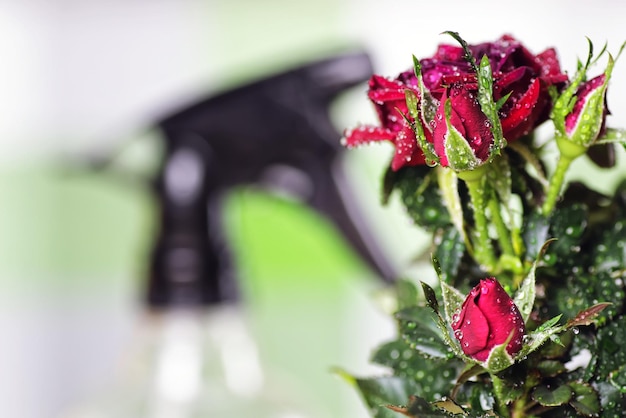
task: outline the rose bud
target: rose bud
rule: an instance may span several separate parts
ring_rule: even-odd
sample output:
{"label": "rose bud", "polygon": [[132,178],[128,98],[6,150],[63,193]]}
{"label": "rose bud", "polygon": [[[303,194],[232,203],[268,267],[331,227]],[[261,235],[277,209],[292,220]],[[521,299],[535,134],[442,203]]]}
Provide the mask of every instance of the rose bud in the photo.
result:
{"label": "rose bud", "polygon": [[435,125],[433,135],[434,149],[441,165],[445,167],[450,167],[457,171],[465,171],[472,170],[487,161],[494,138],[488,119],[481,109],[474,92],[459,84],[453,84],[443,96],[435,117]]}
{"label": "rose bud", "polygon": [[586,147],[591,146],[602,133],[605,127],[605,122],[608,111],[606,104],[607,78],[604,73],[580,85],[575,96],[576,101],[571,111],[565,118],[565,133],[568,139],[576,144]]}
{"label": "rose bud", "polygon": [[497,346],[509,341],[506,347],[507,352],[513,356],[522,349],[522,338],[525,332],[525,327],[523,319],[517,307],[513,301],[495,278],[488,278],[480,281],[478,285],[472,289],[463,304],[460,313],[453,318],[452,328],[455,336],[460,343],[462,349],[465,354],[481,362],[487,360],[492,349]]}
{"label": "rose bud", "polygon": [[381,126],[364,125],[344,132],[343,144],[348,147],[352,147],[373,142],[384,141],[389,141],[395,145],[395,153],[391,165],[395,172],[404,166],[425,165],[425,159],[423,153],[418,144],[414,132],[404,118],[408,113],[405,97],[405,89],[415,89],[410,83],[410,78],[402,77],[392,80],[377,75],[373,75],[369,82],[368,96],[375,107]]}

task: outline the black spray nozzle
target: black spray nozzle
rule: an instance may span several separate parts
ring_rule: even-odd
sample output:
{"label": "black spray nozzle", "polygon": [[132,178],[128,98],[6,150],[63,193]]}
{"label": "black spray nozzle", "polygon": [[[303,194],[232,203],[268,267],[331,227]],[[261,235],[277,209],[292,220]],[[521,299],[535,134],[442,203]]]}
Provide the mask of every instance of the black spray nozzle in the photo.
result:
{"label": "black spray nozzle", "polygon": [[[333,125],[329,113],[332,101],[346,90],[366,81],[372,74],[371,61],[365,52],[343,54],[319,61],[209,97],[161,120],[158,124],[166,139],[166,154],[157,184],[162,211],[162,229],[156,247],[149,302],[156,305],[192,301],[204,303],[224,300],[234,296],[233,270],[222,228],[219,200],[227,190],[236,185],[262,183],[271,187],[288,187],[307,204],[332,222],[366,263],[386,282],[395,278],[394,270],[370,233],[349,192],[338,159],[343,150],[340,144],[340,134]],[[183,263],[185,257],[194,261],[189,264]]]}

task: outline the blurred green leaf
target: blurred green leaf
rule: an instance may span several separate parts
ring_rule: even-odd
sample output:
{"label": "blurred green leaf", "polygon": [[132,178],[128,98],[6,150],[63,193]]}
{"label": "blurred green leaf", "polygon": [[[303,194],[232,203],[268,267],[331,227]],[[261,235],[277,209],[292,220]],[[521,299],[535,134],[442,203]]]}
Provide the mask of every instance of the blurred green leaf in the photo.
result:
{"label": "blurred green leaf", "polygon": [[422,354],[411,348],[405,340],[396,340],[384,344],[375,351],[372,357],[372,362],[393,369],[393,375],[412,379],[418,388],[417,394],[433,402],[451,392],[455,380],[463,366],[462,362],[456,358],[439,360],[425,358]]}
{"label": "blurred green leaf", "polygon": [[573,395],[573,389],[568,385],[563,385],[555,387],[551,387],[542,385],[535,388],[531,397],[541,405],[546,406],[559,406],[569,402]]}
{"label": "blurred green leaf", "polygon": [[[597,356],[597,363],[595,372],[597,381],[608,381],[611,374],[620,369],[626,362],[626,317],[622,316],[607,324],[607,325],[598,330],[596,344],[592,354]],[[617,387],[617,389],[622,390],[626,389],[623,387]]]}
{"label": "blurred green leaf", "polygon": [[397,299],[397,303],[398,311],[412,306],[416,306],[418,302],[419,298],[418,291],[416,285],[411,281],[404,279],[400,279],[395,283]]}
{"label": "blurred green leaf", "polygon": [[465,254],[466,249],[463,236],[459,232],[457,228],[450,226],[438,230],[435,240],[435,248],[434,257],[438,260],[440,268],[439,272],[439,276],[442,282],[452,284],[457,280],[463,280],[463,278],[458,277],[459,269],[462,260]]}
{"label": "blurred green leaf", "polygon": [[545,377],[554,377],[558,375],[566,372],[567,370],[564,365],[561,361],[553,360],[543,360],[537,364],[537,368],[541,375]]}
{"label": "blurred green leaf", "polygon": [[591,417],[597,416],[600,411],[600,404],[598,394],[590,385],[579,382],[572,382],[567,385],[573,390],[573,397],[570,401],[570,405],[582,416]]}
{"label": "blurred green leaf", "polygon": [[427,166],[414,166],[412,167],[405,167],[393,173],[386,176],[385,183],[386,194],[388,194],[393,190],[398,190],[402,201],[407,210],[407,214],[413,219],[416,224],[430,231],[451,224],[451,220],[446,207],[442,201],[437,181],[435,175],[435,170]]}
{"label": "blurred green leaf", "polygon": [[372,378],[357,378],[342,370],[335,371],[346,381],[357,388],[369,410],[370,414],[372,418],[398,418],[398,414],[387,408],[387,405],[407,405],[411,396],[419,391],[419,388],[412,379],[408,378],[393,376],[387,376]]}
{"label": "blurred green leaf", "polygon": [[398,311],[395,316],[398,321],[400,329],[400,334],[410,347],[416,350],[426,357],[445,359],[452,356],[451,348],[445,343],[442,337],[440,328],[438,327],[435,316],[430,308],[424,307],[416,306]]}

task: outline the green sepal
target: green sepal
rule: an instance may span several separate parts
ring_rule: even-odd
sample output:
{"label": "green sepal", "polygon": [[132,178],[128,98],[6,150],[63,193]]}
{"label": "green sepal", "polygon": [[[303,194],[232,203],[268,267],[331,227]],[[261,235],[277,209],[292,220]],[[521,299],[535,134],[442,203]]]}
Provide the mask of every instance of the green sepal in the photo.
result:
{"label": "green sepal", "polygon": [[439,158],[435,153],[433,145],[427,141],[421,122],[420,113],[417,108],[419,100],[415,92],[409,89],[405,89],[405,99],[409,114],[414,121],[409,120],[406,115],[402,115],[407,123],[412,128],[419,146],[424,154],[426,162],[429,166],[436,166],[439,162]]}
{"label": "green sepal", "polygon": [[440,331],[441,337],[456,356],[467,362],[471,362],[474,361],[463,353],[457,341],[452,338],[451,333],[451,328],[439,311],[439,306],[435,296],[435,292],[428,284],[421,282],[425,295],[425,297],[429,306],[435,315],[436,324]]}
{"label": "green sepal", "polygon": [[444,31],[443,33],[447,34],[454,38],[461,46],[464,52],[464,58],[471,66],[474,72],[478,73],[478,67],[475,59],[472,54],[466,41],[460,36],[458,32],[450,31]]}
{"label": "green sepal", "polygon": [[461,46],[464,52],[464,58],[470,65],[476,74],[478,83],[478,99],[482,112],[487,118],[490,124],[490,130],[493,136],[494,141],[491,147],[490,152],[489,160],[500,154],[501,149],[506,146],[506,142],[503,136],[498,110],[504,103],[508,99],[508,95],[503,97],[498,103],[494,102],[493,95],[493,75],[488,57],[485,54],[478,65],[476,60],[472,54],[466,41],[456,32],[450,31],[446,31],[445,33],[453,37]]}
{"label": "green sepal", "polygon": [[417,57],[413,56],[414,71],[418,81],[418,86],[421,99],[419,102],[420,106],[420,114],[425,125],[432,133],[431,124],[435,119],[438,109],[440,103],[431,93],[425,85],[423,81],[423,76],[421,72],[421,65]]}
{"label": "green sepal", "polygon": [[623,148],[626,149],[626,129],[622,129],[608,128],[603,135],[598,138],[594,143],[594,145],[616,143],[622,145]]}
{"label": "green sepal", "polygon": [[499,111],[509,98],[511,96],[512,92],[512,91],[499,99],[495,104],[496,106],[496,110],[498,110]]}
{"label": "green sepal", "polygon": [[492,373],[498,373],[513,365],[515,361],[513,357],[507,352],[506,348],[513,334],[503,343],[494,347],[491,351],[486,361],[482,364],[485,369]]}
{"label": "green sepal", "polygon": [[604,117],[605,99],[604,101],[610,78],[614,65],[613,57],[609,53],[609,58],[607,67],[605,71],[605,80],[603,86],[592,93],[587,97],[584,105],[580,112],[580,115],[576,126],[573,132],[569,138],[573,143],[583,146],[587,148],[593,144],[599,135]]}
{"label": "green sepal", "polygon": [[593,55],[593,43],[588,39],[589,49],[586,63],[583,66],[579,61],[579,65],[577,71],[568,87],[554,101],[550,116],[554,124],[557,133],[557,137],[562,136],[566,137],[565,119],[568,114],[571,113],[575,103],[575,95],[580,85],[586,78],[586,72]]}
{"label": "green sepal", "polygon": [[444,145],[445,153],[448,159],[448,166],[456,171],[471,171],[484,163],[477,158],[468,142],[458,130],[451,124],[451,115],[452,109],[450,99],[446,99],[444,106],[445,120],[447,127],[444,140]]}
{"label": "green sepal", "polygon": [[443,302],[447,321],[451,324],[455,322],[456,317],[461,310],[463,304],[465,300],[465,296],[459,291],[455,288],[449,285],[444,282],[441,282]]}
{"label": "green sepal", "polygon": [[535,275],[537,264],[536,260],[532,265],[529,272],[524,279],[519,289],[515,292],[514,299],[514,303],[518,308],[523,319],[524,323],[526,323],[532,311],[536,296],[535,279]]}
{"label": "green sepal", "polygon": [[489,160],[491,161],[495,156],[500,155],[501,149],[507,145],[503,135],[500,119],[498,113],[498,106],[493,99],[493,77],[490,64],[488,57],[485,54],[481,59],[477,74],[478,80],[478,98],[482,111],[490,122],[490,130],[493,136],[493,143],[491,147]]}

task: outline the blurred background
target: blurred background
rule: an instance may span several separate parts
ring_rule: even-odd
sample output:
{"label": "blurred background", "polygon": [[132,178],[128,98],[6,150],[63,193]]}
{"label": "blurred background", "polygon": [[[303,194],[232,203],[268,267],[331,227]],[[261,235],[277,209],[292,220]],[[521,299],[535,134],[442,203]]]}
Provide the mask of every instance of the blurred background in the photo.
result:
{"label": "blurred background", "polygon": [[[163,154],[161,133],[152,127],[156,119],[192,101],[342,51],[367,50],[377,73],[393,76],[410,66],[411,55],[430,56],[438,43],[452,41],[440,32],[456,30],[470,43],[484,42],[510,32],[536,54],[551,45],[557,48],[563,67],[573,73],[577,58],[586,56],[586,35],[599,47],[606,41],[614,53],[626,38],[622,20],[626,13],[626,3],[609,0],[588,3],[581,0],[529,1],[507,5],[485,1],[375,1],[203,0],[0,1],[0,15],[0,271],[0,403],[4,417],[53,418],[105,386],[132,341],[142,315],[141,295],[156,222],[155,203],[148,184]],[[375,370],[367,363],[371,349],[394,332],[377,296],[383,284],[328,221],[302,203],[252,187],[239,187],[225,201],[227,231],[234,249],[245,312],[264,367],[288,378],[314,405],[323,405],[327,417],[364,417],[368,415],[354,391],[330,371],[336,365],[363,376]],[[393,266],[409,277],[432,274],[416,272],[411,260],[428,246],[426,235],[412,227],[395,201],[386,209],[379,206],[380,178],[393,150],[384,144],[349,152],[343,162],[360,204]],[[336,130],[376,120],[363,83],[339,96],[330,109]],[[626,66],[618,61],[609,90],[610,126],[626,127]],[[582,160],[573,175],[593,180],[609,190],[617,180],[593,171]],[[107,170],[88,170],[88,162],[116,155]]]}

